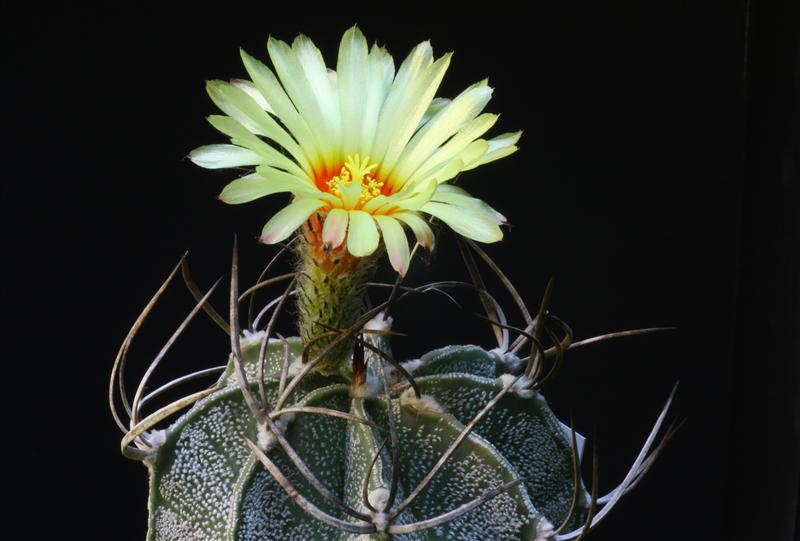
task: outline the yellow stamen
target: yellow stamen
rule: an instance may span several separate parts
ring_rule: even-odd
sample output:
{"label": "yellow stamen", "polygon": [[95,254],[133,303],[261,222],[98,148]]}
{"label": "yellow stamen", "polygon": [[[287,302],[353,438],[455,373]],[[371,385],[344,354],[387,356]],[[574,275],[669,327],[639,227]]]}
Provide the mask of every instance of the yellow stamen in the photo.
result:
{"label": "yellow stamen", "polygon": [[361,183],[361,194],[358,204],[362,205],[380,194],[385,182],[376,180],[372,174],[378,164],[370,164],[367,156],[362,161],[357,153],[355,156],[348,156],[338,175],[333,177],[326,183],[331,193],[339,197],[342,196],[340,188],[341,185],[348,186],[355,181]]}

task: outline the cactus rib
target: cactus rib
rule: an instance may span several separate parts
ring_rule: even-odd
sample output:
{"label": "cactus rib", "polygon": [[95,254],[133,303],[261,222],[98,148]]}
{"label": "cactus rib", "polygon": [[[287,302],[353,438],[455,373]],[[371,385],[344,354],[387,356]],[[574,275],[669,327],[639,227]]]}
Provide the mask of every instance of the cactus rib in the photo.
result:
{"label": "cactus rib", "polygon": [[393,512],[393,516],[396,516],[412,503],[417,496],[426,488],[433,478],[441,469],[456,449],[464,440],[478,423],[499,401],[513,386],[522,376],[517,376],[512,383],[502,388],[484,407],[464,428],[456,439],[439,459],[436,464],[415,488],[397,507]]}
{"label": "cactus rib", "polygon": [[402,534],[415,532],[431,528],[451,521],[472,510],[495,497],[515,487],[524,482],[524,478],[517,478],[487,492],[469,502],[458,507],[448,512],[433,518],[415,523],[406,525],[393,525],[389,527],[387,531],[391,534]]}
{"label": "cactus rib", "polygon": [[566,516],[558,527],[554,530],[553,534],[558,534],[568,526],[571,519],[575,516],[580,494],[580,485],[581,481],[580,472],[580,458],[578,448],[577,438],[574,424],[574,420],[571,419],[570,423],[571,449],[573,484],[574,488],[572,498],[569,509]]}
{"label": "cactus rib", "polygon": [[297,470],[310,485],[330,503],[347,514],[361,520],[369,520],[369,516],[362,514],[348,506],[318,479],[292,447],[282,433],[282,431],[267,415],[264,420],[268,426],[269,432],[275,439]]}
{"label": "cactus rib", "polygon": [[374,533],[376,530],[374,526],[367,524],[363,525],[355,524],[334,517],[323,511],[301,495],[271,460],[249,439],[245,439],[245,442],[250,449],[264,465],[275,479],[284,489],[293,501],[306,512],[318,520],[346,532],[363,534],[368,533]]}

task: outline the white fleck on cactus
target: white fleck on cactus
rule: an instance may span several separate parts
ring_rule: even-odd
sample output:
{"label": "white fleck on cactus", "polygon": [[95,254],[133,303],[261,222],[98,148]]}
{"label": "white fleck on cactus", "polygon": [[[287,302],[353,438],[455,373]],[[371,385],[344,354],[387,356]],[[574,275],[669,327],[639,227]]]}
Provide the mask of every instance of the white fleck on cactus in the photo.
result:
{"label": "white fleck on cactus", "polygon": [[[481,140],[498,116],[482,112],[493,92],[483,80],[450,100],[433,97],[449,64],[450,54],[435,60],[429,43],[418,44],[395,73],[393,60],[383,47],[370,47],[355,26],[342,37],[336,71],[327,69],[318,49],[303,35],[291,45],[270,38],[268,49],[277,73],[245,53],[241,54],[252,81],[208,82],[209,95],[225,114],[208,118],[232,143],[200,147],[189,155],[196,164],[209,168],[254,166],[256,171],[228,183],[219,198],[234,205],[279,192],[292,193],[293,201],[267,221],[260,240],[273,245],[298,234],[278,252],[254,285],[240,294],[236,246],[231,269],[229,315],[226,321],[208,302],[217,284],[203,295],[191,277],[185,255],[145,308],[121,346],[111,374],[108,403],[122,433],[122,454],[145,463],[150,473],[149,541],[426,539],[564,541],[583,538],[639,480],[674,432],[670,428],[654,448],[669,405],[668,401],[629,472],[616,489],[598,498],[596,477],[588,492],[580,476],[584,438],[555,418],[541,392],[570,349],[607,339],[658,330],[626,331],[575,342],[570,327],[549,311],[551,283],[533,316],[507,277],[475,243],[500,241],[504,216],[450,182],[457,174],[516,152],[519,132]],[[491,351],[476,345],[448,346],[404,363],[393,358],[390,343],[393,305],[433,290],[449,296],[458,289],[478,294],[497,343]],[[127,351],[141,325],[179,270],[198,303],[149,366],[130,400],[125,380]],[[226,364],[185,375],[148,392],[151,377],[177,338],[202,309],[226,333],[231,353]],[[471,282],[446,281],[412,287],[401,284],[419,247],[432,249],[434,218],[454,229]],[[524,326],[511,326],[501,306],[485,288],[474,254],[496,273],[517,304]],[[186,382],[216,376],[214,385],[151,411],[155,400]],[[284,337],[275,330],[278,317],[291,297],[296,300],[298,337]],[[399,276],[393,284],[369,283],[383,250]],[[294,272],[268,278],[275,261],[291,250],[297,258]],[[255,312],[257,291],[287,281],[283,293]],[[240,302],[249,301],[247,326],[240,325]],[[417,243],[410,250],[404,226],[413,232]]]}

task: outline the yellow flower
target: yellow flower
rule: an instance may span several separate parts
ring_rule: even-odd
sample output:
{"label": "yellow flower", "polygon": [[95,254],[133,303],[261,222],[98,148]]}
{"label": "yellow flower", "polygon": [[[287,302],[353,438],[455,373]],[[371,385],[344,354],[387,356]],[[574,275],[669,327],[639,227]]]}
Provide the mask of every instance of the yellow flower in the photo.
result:
{"label": "yellow flower", "polygon": [[418,44],[395,72],[394,61],[383,47],[369,46],[359,28],[351,27],[342,37],[335,71],[326,67],[320,52],[307,36],[299,35],[291,45],[270,37],[267,47],[275,72],[242,50],[241,56],[251,80],[209,81],[206,88],[215,104],[226,114],[209,116],[210,123],[231,139],[231,144],[201,146],[189,155],[194,163],[207,168],[255,166],[255,171],[228,184],[219,197],[228,204],[240,204],[278,192],[291,192],[294,200],[269,220],[262,231],[261,242],[276,243],[286,239],[314,213],[323,217],[322,241],[328,250],[344,245],[353,257],[372,255],[383,239],[393,268],[404,275],[409,265],[409,249],[404,226],[411,228],[422,247],[431,248],[435,238],[422,214],[435,216],[461,235],[486,243],[502,239],[503,216],[479,199],[446,182],[462,172],[516,152],[520,132],[509,133],[487,140],[481,138],[493,125],[499,116],[482,112],[493,92],[485,80],[470,86],[452,100],[434,97],[451,59],[449,52],[435,61],[429,41]]}

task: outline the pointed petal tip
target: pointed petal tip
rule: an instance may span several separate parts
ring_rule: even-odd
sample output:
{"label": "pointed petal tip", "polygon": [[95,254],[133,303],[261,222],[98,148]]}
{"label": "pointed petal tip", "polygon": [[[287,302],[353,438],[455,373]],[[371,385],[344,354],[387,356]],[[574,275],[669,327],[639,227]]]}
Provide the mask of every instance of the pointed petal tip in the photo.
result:
{"label": "pointed petal tip", "polygon": [[202,160],[199,160],[196,152],[204,147],[199,147],[196,149],[194,149],[182,158],[183,160],[187,160],[187,159],[196,165],[204,168],[208,168],[202,162]]}
{"label": "pointed petal tip", "polygon": [[270,34],[268,37],[267,41],[267,45],[268,49],[269,49],[273,48],[284,42],[274,37]]}
{"label": "pointed petal tip", "polygon": [[249,68],[252,64],[256,62],[256,59],[250,54],[241,46],[239,49],[241,59],[246,68]]}
{"label": "pointed petal tip", "polygon": [[215,198],[219,201],[228,205],[234,205],[242,203],[242,201],[238,201],[234,200],[227,196],[226,195],[224,190]]}

